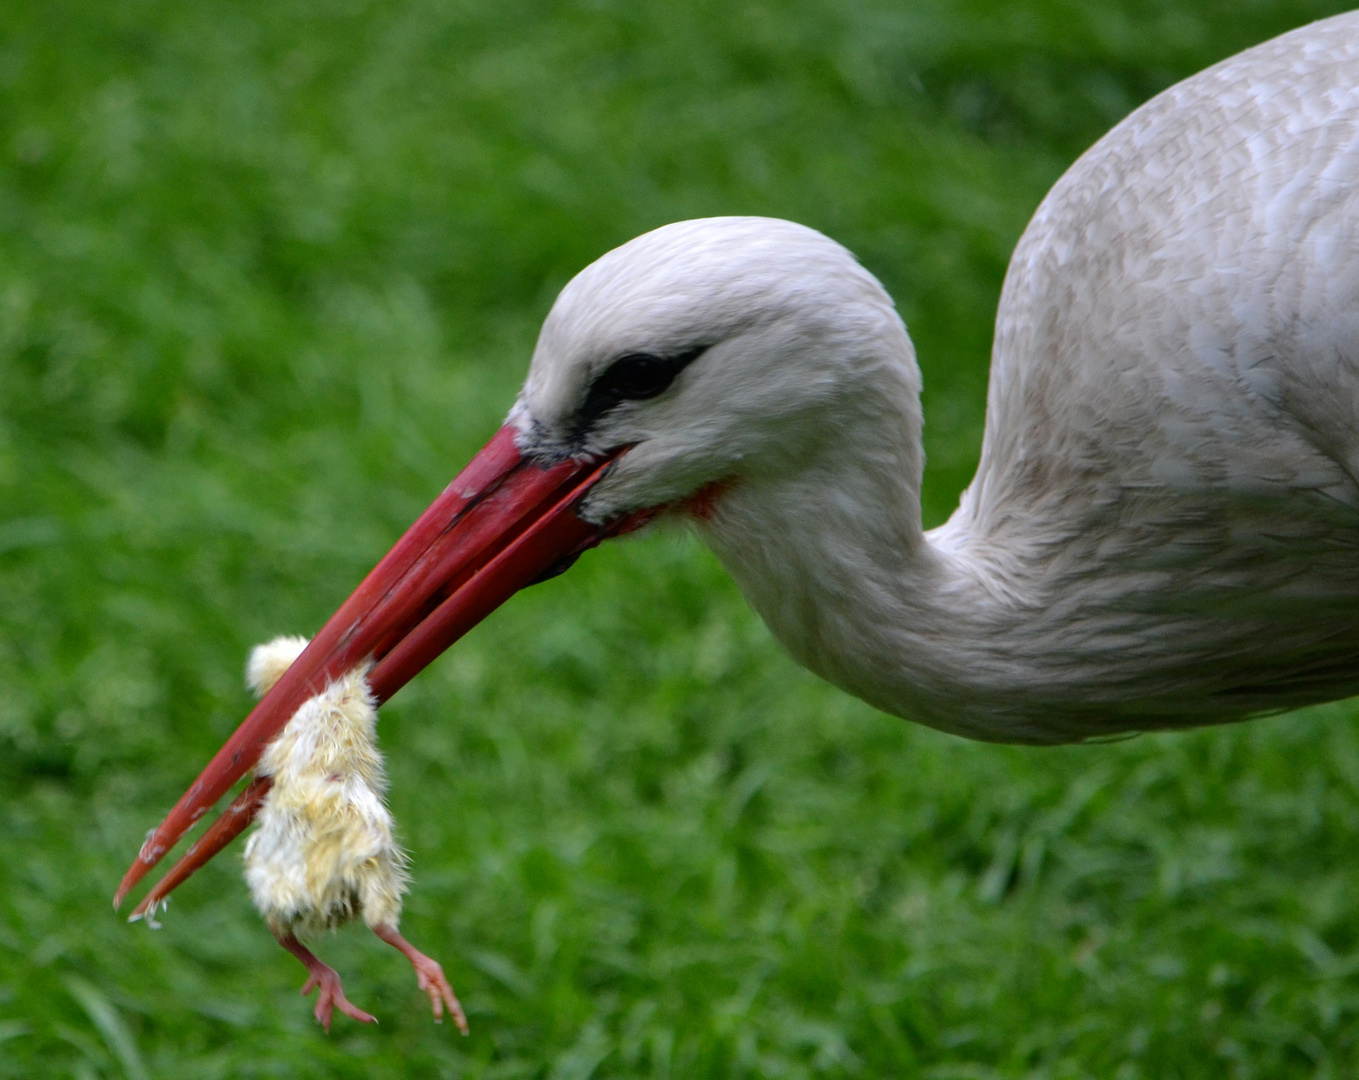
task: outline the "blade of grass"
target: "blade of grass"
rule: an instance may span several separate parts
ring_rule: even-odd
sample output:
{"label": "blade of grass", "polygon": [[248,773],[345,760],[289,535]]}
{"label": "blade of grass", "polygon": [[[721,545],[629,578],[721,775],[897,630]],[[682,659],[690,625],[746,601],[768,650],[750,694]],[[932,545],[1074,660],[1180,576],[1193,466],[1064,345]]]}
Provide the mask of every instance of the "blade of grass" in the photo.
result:
{"label": "blade of grass", "polygon": [[117,1009],[97,987],[77,975],[67,975],[64,981],[69,992],[86,1013],[110,1050],[119,1061],[127,1080],[150,1080],[150,1075],[142,1059],[134,1038]]}

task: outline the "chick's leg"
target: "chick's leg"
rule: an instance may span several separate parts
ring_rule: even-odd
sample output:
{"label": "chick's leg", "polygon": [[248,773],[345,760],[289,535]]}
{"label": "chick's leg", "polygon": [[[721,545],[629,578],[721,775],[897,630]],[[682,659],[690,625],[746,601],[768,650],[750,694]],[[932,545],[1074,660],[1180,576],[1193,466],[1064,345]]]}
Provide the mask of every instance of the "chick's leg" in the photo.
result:
{"label": "chick's leg", "polygon": [[419,988],[429,996],[435,1021],[441,1022],[445,1005],[462,1034],[467,1035],[469,1030],[464,1012],[443,972],[440,964],[419,951],[404,938],[393,925],[379,924],[371,927],[378,937],[403,953],[411,963],[417,974]]}
{"label": "chick's leg", "polygon": [[315,1019],[329,1032],[333,1009],[338,1008],[344,1014],[362,1023],[376,1023],[376,1018],[355,1006],[347,1000],[343,992],[341,979],[336,971],[321,961],[290,932],[282,934],[276,932],[275,936],[281,945],[300,960],[307,968],[310,977],[300,992],[305,996],[314,988],[320,988],[314,1012]]}

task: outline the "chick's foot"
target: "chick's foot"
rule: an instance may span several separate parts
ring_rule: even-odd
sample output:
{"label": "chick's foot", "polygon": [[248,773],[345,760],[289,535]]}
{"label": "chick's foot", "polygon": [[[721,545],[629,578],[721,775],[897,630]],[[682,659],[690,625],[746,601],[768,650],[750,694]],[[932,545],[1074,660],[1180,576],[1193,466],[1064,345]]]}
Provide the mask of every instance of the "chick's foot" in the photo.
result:
{"label": "chick's foot", "polygon": [[409,960],[417,974],[419,988],[429,996],[435,1022],[441,1022],[445,1006],[462,1034],[467,1035],[469,1030],[465,1014],[439,963],[418,950],[405,939],[393,925],[379,924],[371,927],[378,937],[403,953]]}
{"label": "chick's foot", "polygon": [[335,970],[321,961],[292,934],[278,936],[279,943],[296,957],[306,966],[309,977],[301,991],[304,997],[314,989],[320,990],[313,1014],[328,1034],[334,1009],[338,1008],[344,1015],[362,1023],[376,1023],[376,1017],[351,1004],[344,995],[340,976]]}

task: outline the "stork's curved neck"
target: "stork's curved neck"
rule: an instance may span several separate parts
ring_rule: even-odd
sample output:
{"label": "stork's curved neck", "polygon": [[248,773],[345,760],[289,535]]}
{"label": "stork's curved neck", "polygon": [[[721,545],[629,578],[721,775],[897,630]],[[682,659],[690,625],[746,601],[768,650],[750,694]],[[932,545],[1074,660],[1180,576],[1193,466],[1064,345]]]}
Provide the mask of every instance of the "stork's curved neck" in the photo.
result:
{"label": "stork's curved neck", "polygon": [[1008,682],[1025,677],[1021,671],[1006,671],[1003,659],[1023,605],[1006,582],[1004,568],[971,551],[960,514],[946,527],[926,533],[921,524],[920,479],[924,465],[913,357],[903,376],[844,406],[830,436],[808,450],[804,467],[733,484],[698,527],[703,538],[723,562],[751,604],[797,661],[848,691],[888,711],[975,738],[1035,741],[1019,716],[997,716],[1018,700]]}

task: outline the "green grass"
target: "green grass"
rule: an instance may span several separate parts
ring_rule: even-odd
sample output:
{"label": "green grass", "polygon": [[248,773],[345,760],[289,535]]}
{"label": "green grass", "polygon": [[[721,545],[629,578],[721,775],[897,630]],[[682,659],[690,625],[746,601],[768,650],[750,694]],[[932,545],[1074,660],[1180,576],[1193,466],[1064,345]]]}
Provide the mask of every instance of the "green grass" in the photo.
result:
{"label": "green grass", "polygon": [[1076,154],[1140,100],[1220,57],[1344,5],[1296,0],[990,0],[722,2],[200,2],[7,0],[0,21],[0,1077],[641,1077],[1212,1078],[1350,1077],[1359,1072],[1359,730],[1353,706],[1333,706],[1241,727],[1054,751],[969,745],[876,713],[793,667],[703,548],[677,532],[613,544],[497,613],[383,710],[395,811],[416,868],[404,929],[445,964],[471,1016],[471,1038],[432,1025],[402,958],[357,930],[319,946],[382,1025],[319,1031],[297,993],[302,969],[271,942],[228,855],[180,891],[158,934],[115,918],[107,902],[136,846],[249,706],[240,673],[248,646],[276,633],[313,631],[509,408],[546,306],[571,273],[608,248],[662,221],[720,212],[783,215],[823,229],[855,249],[896,295],[916,339],[927,381],[927,518],[941,521],[976,463],[992,312],[1008,253],[1040,196]]}

